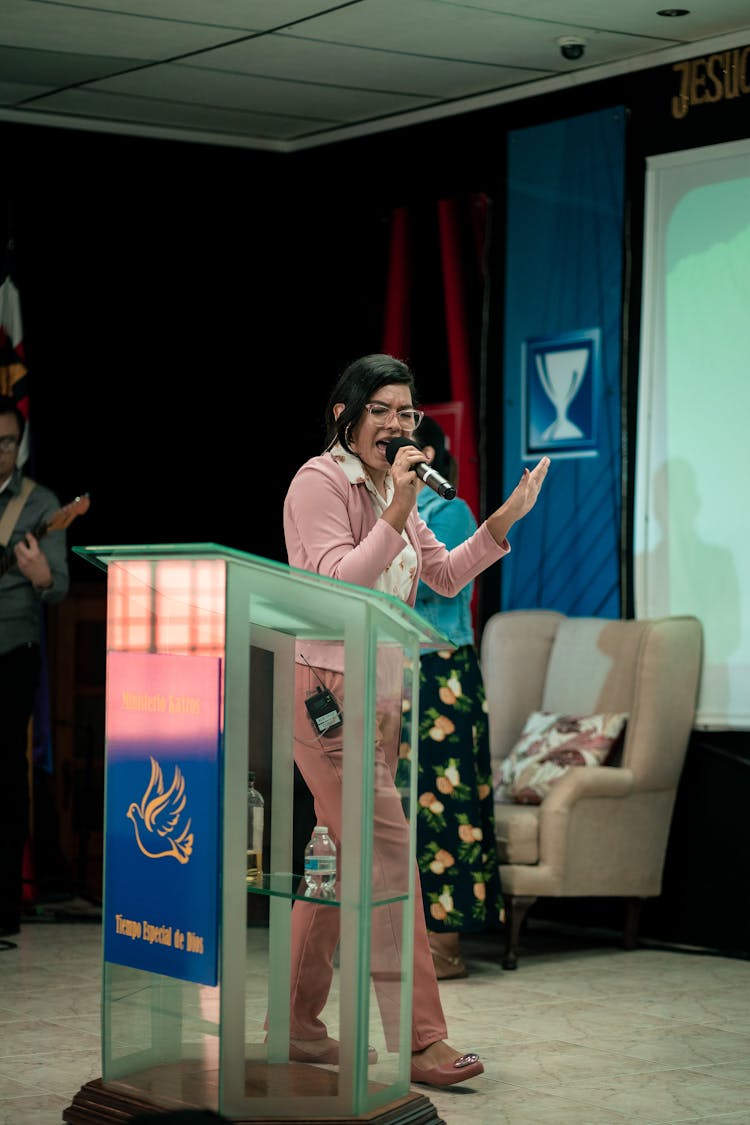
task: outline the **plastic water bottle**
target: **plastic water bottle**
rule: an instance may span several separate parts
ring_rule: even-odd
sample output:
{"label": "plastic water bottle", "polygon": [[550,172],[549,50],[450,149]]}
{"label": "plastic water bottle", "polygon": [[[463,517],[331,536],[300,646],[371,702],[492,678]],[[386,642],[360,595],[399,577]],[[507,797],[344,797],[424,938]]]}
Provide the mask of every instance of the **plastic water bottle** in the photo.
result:
{"label": "plastic water bottle", "polygon": [[247,803],[247,842],[246,883],[251,884],[262,884],[262,863],[264,820],[264,799],[260,793],[255,787],[255,775],[254,771],[248,771]]}
{"label": "plastic water bottle", "polygon": [[329,835],[327,826],[318,825],[314,828],[312,836],[305,849],[304,856],[304,876],[306,885],[309,892],[317,894],[330,894],[335,886],[337,867],[337,853],[335,844]]}

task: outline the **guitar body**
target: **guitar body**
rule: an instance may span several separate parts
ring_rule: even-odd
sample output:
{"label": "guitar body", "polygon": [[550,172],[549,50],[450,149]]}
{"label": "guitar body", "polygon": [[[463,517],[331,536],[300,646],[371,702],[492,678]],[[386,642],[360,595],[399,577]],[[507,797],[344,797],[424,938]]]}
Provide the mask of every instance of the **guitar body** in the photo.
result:
{"label": "guitar body", "polygon": [[[40,540],[47,534],[54,531],[67,529],[76,517],[87,512],[90,506],[90,499],[88,494],[84,494],[56,511],[49,519],[42,522],[32,532],[36,539]],[[13,550],[9,547],[4,547],[0,556],[0,579],[15,565],[15,556]]]}

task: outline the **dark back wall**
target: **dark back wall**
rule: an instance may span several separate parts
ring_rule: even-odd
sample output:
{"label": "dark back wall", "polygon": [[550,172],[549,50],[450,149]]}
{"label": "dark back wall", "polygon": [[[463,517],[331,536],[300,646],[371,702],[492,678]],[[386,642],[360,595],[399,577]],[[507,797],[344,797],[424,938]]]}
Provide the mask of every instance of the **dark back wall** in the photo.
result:
{"label": "dark back wall", "polygon": [[[479,432],[501,410],[504,166],[507,131],[612,106],[626,106],[629,124],[624,361],[627,508],[631,511],[636,409],[643,194],[647,155],[733,140],[748,135],[750,95],[694,106],[679,120],[669,112],[680,82],[670,66],[290,156],[241,150],[0,123],[5,172],[0,190],[0,234],[6,214],[15,236],[29,366],[36,475],[65,501],[88,490],[92,508],[68,529],[69,544],[212,542],[284,561],[281,508],[290,478],[301,461],[321,449],[323,407],[334,378],[348,360],[381,346],[390,213],[396,204],[418,209],[444,197],[486,192],[492,201],[489,310],[482,371],[484,413]],[[694,909],[695,865],[683,842],[703,816],[704,774],[686,770],[685,791],[678,801],[674,846],[668,858],[669,883],[658,907],[665,917],[702,917]],[[100,831],[101,801],[91,797],[92,779],[69,747],[73,796],[62,801],[66,857],[83,885],[91,862],[87,841]],[[102,624],[82,623],[74,667],[96,664],[75,707],[80,723],[90,697],[100,707]],[[726,946],[726,934],[738,932],[730,895],[725,908],[711,910],[710,933],[680,924],[680,939]],[[424,402],[451,397],[436,331],[432,361],[415,370]],[[488,429],[484,469],[488,509],[500,500],[500,435]],[[72,555],[72,578],[79,583],[103,583],[103,573]],[[650,924],[657,936],[675,940],[663,917]],[[90,727],[101,742],[101,717],[94,707]],[[498,607],[482,601],[483,617]],[[57,785],[69,788],[64,768]]]}
{"label": "dark back wall", "polygon": [[284,487],[300,460],[320,448],[322,404],[338,365],[361,350],[378,347],[382,294],[380,214],[352,209],[346,199],[312,199],[283,162],[237,151],[62,131],[10,129],[5,141],[24,180],[13,192],[13,219],[29,367],[36,474],[66,501],[82,491],[91,492],[91,511],[69,528],[69,543],[212,541],[270,557],[283,557],[280,518]]}
{"label": "dark back wall", "polygon": [[[629,216],[625,359],[630,451],[634,435],[644,163],[648,154],[734,139],[747,133],[750,95],[692,108],[681,121],[669,114],[679,79],[670,65],[555,94],[291,155],[2,124],[0,139],[11,169],[2,189],[16,242],[31,386],[36,475],[55,489],[63,502],[89,490],[92,508],[68,530],[70,544],[209,541],[284,560],[280,506],[297,464],[321,448],[323,407],[335,375],[350,358],[380,348],[390,213],[395,205],[419,206],[446,196],[484,192],[493,200],[492,287],[484,372],[486,417],[499,412],[505,136],[507,131],[612,105],[625,105],[629,114]],[[487,505],[500,501],[500,434],[487,433]],[[438,363],[416,373],[424,401],[451,397],[445,371]],[[94,568],[74,558],[74,578],[94,579]]]}

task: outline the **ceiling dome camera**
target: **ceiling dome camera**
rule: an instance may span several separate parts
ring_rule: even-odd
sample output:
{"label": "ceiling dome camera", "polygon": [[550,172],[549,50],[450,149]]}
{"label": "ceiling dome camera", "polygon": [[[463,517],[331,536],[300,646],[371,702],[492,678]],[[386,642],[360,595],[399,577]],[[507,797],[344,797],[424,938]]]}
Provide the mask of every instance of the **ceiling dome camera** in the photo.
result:
{"label": "ceiling dome camera", "polygon": [[581,59],[585,52],[586,44],[586,40],[575,36],[564,36],[557,39],[557,43],[563,58],[569,61],[576,61]]}

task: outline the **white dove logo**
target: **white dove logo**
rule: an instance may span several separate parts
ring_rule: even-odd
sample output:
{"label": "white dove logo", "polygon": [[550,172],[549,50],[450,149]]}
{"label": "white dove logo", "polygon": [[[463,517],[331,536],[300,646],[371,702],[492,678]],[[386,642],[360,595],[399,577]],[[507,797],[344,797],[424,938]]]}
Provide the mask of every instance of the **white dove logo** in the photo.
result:
{"label": "white dove logo", "polygon": [[184,778],[178,766],[175,766],[173,779],[170,788],[165,792],[163,773],[157,761],[151,756],[151,778],[140,804],[131,803],[126,815],[132,820],[137,844],[142,853],[151,858],[173,857],[183,864],[188,862],[193,850],[194,835],[190,831],[191,819],[182,827],[182,816],[186,803]]}

